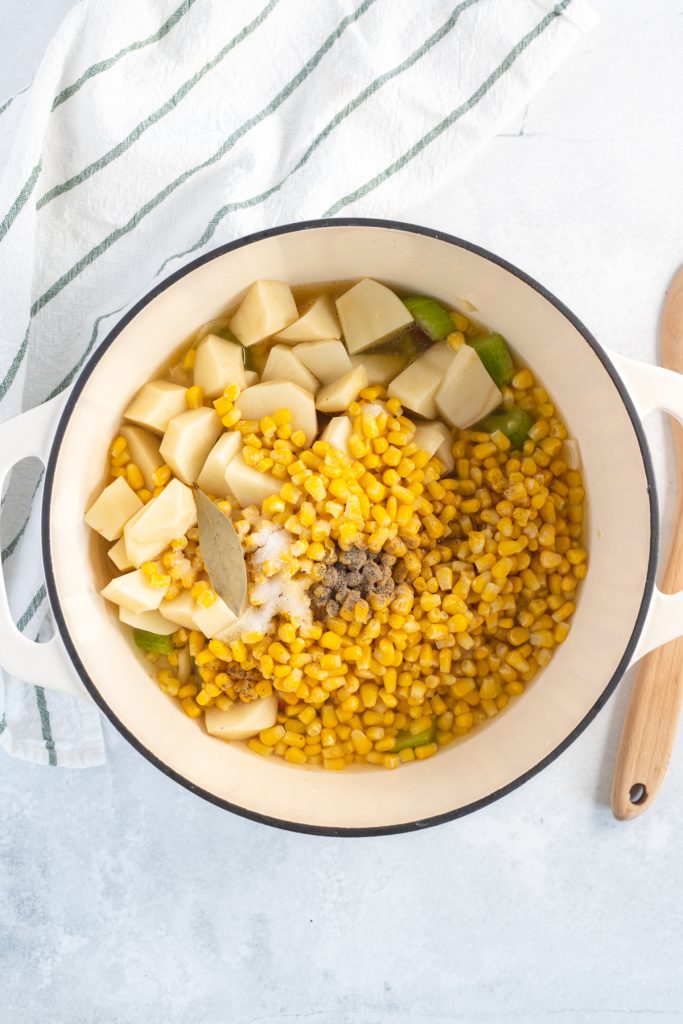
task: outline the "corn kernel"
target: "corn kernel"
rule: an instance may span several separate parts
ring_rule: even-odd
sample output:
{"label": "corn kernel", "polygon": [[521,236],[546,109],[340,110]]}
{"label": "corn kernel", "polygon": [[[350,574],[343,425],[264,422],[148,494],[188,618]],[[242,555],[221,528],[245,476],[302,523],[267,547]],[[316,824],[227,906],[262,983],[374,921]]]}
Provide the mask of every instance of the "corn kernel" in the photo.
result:
{"label": "corn kernel", "polygon": [[188,408],[192,410],[202,407],[204,400],[204,390],[199,386],[195,385],[188,388],[186,394],[186,400]]}
{"label": "corn kernel", "polygon": [[292,746],[288,747],[283,756],[286,761],[291,764],[301,765],[306,763],[308,759],[305,751]]}
{"label": "corn kernel", "polygon": [[361,684],[360,691],[360,695],[362,703],[365,708],[374,708],[378,699],[379,689],[376,683],[369,682]]}
{"label": "corn kernel", "polygon": [[239,421],[241,417],[238,409],[232,409],[220,418],[223,426],[229,429],[233,428]]}
{"label": "corn kernel", "polygon": [[194,347],[190,347],[186,352],[183,358],[182,364],[184,368],[190,370],[194,368],[196,360],[196,350]]}
{"label": "corn kernel", "polygon": [[281,624],[278,628],[277,633],[278,637],[283,643],[291,645],[296,638],[296,629],[292,623],[287,622]]}
{"label": "corn kernel", "polygon": [[206,609],[212,606],[217,601],[217,595],[210,587],[202,590],[198,597],[195,598],[197,604]]}
{"label": "corn kernel", "polygon": [[[193,697],[187,697],[181,701],[181,705],[185,713],[191,718],[198,718],[202,714],[201,709]],[[181,692],[179,691],[179,697]]]}
{"label": "corn kernel", "polygon": [[353,523],[345,522],[341,524],[339,531],[339,540],[342,547],[350,547],[354,542],[358,533],[357,526]]}
{"label": "corn kernel", "polygon": [[120,456],[126,451],[127,443],[125,437],[119,435],[115,438],[110,447],[110,454],[113,459],[115,459]]}
{"label": "corn kernel", "polygon": [[324,501],[326,496],[326,488],[323,479],[320,475],[313,474],[304,481],[304,489],[313,497],[315,501]]}
{"label": "corn kernel", "polygon": [[285,502],[281,496],[276,494],[266,496],[262,503],[262,510],[264,515],[272,517],[285,511]]}
{"label": "corn kernel", "polygon": [[263,756],[268,756],[273,754],[274,748],[263,743],[255,737],[248,740],[247,746],[253,751]]}
{"label": "corn kernel", "polygon": [[152,481],[155,487],[162,487],[167,484],[171,477],[171,468],[167,465],[162,465],[156,469],[152,475]]}

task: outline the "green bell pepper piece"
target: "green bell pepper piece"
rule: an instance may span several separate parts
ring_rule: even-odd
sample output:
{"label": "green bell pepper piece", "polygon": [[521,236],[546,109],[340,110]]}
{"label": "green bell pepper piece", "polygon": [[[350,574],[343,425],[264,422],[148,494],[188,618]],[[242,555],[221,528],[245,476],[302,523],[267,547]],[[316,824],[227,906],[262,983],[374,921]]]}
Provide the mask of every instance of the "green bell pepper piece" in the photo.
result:
{"label": "green bell pepper piece", "polygon": [[513,449],[522,449],[523,445],[534,422],[533,418],[524,410],[517,406],[513,406],[502,412],[488,415],[476,425],[475,429],[491,433],[499,429],[510,441]]}
{"label": "green bell pepper piece", "polygon": [[396,737],[393,749],[393,753],[397,753],[405,749],[418,747],[433,742],[436,735],[436,723],[434,720],[430,727],[416,734],[414,734],[407,730],[399,732]]}
{"label": "green bell pepper piece", "polygon": [[506,342],[499,333],[472,339],[469,343],[479,356],[491,378],[498,387],[502,387],[508,384],[514,374],[515,370],[511,355]]}
{"label": "green bell pepper piece", "polygon": [[414,319],[418,327],[433,341],[441,340],[454,331],[454,325],[450,316],[444,307],[434,299],[426,296],[410,296],[402,300]]}
{"label": "green bell pepper piece", "polygon": [[142,650],[146,652],[169,654],[173,651],[174,647],[171,636],[162,635],[140,629],[134,629],[133,632],[135,644]]}

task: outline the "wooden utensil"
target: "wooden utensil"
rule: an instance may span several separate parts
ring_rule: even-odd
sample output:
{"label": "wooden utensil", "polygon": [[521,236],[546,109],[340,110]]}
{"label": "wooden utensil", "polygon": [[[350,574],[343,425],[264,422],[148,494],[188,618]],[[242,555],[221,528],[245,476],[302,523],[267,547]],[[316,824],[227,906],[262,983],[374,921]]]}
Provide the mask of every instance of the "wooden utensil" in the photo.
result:
{"label": "wooden utensil", "polygon": [[[664,779],[675,739],[683,695],[683,637],[670,642],[646,655],[639,664],[622,731],[615,767],[611,800],[613,815],[620,820],[628,820],[640,815],[653,801]],[[677,477],[679,481],[677,505],[667,562],[661,583],[662,590],[668,594],[683,588],[683,483],[683,428],[672,416],[669,421],[673,437]],[[683,267],[674,277],[666,298],[661,325],[661,362],[664,367],[683,373]]]}

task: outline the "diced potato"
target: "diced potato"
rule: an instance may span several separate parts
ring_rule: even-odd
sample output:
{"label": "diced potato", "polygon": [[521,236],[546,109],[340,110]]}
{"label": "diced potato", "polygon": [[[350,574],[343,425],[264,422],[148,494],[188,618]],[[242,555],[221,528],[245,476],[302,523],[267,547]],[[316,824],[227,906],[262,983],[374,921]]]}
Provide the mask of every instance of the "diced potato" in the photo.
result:
{"label": "diced potato", "polygon": [[188,410],[172,418],[169,422],[160,447],[160,452],[166,464],[170,466],[176,476],[189,486],[195,482],[212,448],[223,429],[221,421],[215,410],[206,407]]}
{"label": "diced potato", "polygon": [[162,601],[159,607],[159,611],[162,616],[177,627],[182,627],[188,630],[192,630],[196,629],[194,614],[197,606],[191,595],[189,590],[182,590],[175,599]]}
{"label": "diced potato", "polygon": [[164,433],[171,418],[183,412],[187,407],[187,389],[179,385],[163,381],[158,380],[149,382],[142,387],[123,414],[125,418],[160,435]]}
{"label": "diced potato", "polygon": [[165,593],[165,588],[151,587],[141,570],[137,569],[115,578],[101,591],[101,595],[110,601],[135,613],[154,610],[158,608]]}
{"label": "diced potato", "polygon": [[400,355],[391,353],[379,353],[375,354],[367,354],[350,356],[352,366],[364,365],[368,376],[368,385],[379,384],[386,387],[400,372],[405,360]]}
{"label": "diced potato", "polygon": [[444,377],[444,375],[456,355],[445,340],[434,344],[403,371],[388,386],[388,395],[398,399],[404,407],[426,418],[432,419],[438,416],[435,397]]}
{"label": "diced potato", "polygon": [[464,345],[458,351],[449,366],[436,395],[436,403],[438,410],[446,421],[459,428],[466,428],[477,422],[497,407],[502,402],[502,394],[489,375],[476,351],[468,345]]}
{"label": "diced potato", "polygon": [[145,505],[143,504],[141,508],[128,520],[124,527],[124,535],[122,538],[125,547],[125,535],[127,531],[129,532],[134,525],[151,505],[151,501]]}
{"label": "diced potato", "polygon": [[343,452],[346,456],[350,457],[350,453],[348,447],[348,442],[350,437],[353,432],[353,425],[347,416],[339,416],[332,418],[321,434],[321,440],[326,442]]}
{"label": "diced potato", "polygon": [[263,473],[245,463],[240,452],[229,464],[225,473],[225,477],[227,485],[242,508],[252,504],[260,505],[263,500],[270,495],[277,494],[283,485],[284,481],[280,480],[268,473]]}
{"label": "diced potato", "polygon": [[226,740],[241,740],[249,738],[270,727],[276,723],[278,702],[277,695],[274,695],[247,703],[237,702],[225,711],[215,706],[206,708],[204,719],[207,731],[211,735]]}
{"label": "diced potato", "polygon": [[259,382],[259,373],[254,370],[245,370],[245,374],[246,386],[249,387]]}
{"label": "diced potato", "polygon": [[143,630],[160,635],[170,635],[175,632],[177,628],[176,624],[172,623],[157,610],[134,613],[120,605],[119,612],[119,617],[121,622],[134,628]]}
{"label": "diced potato", "polygon": [[147,488],[153,491],[154,485],[152,478],[153,474],[163,463],[159,450],[159,440],[158,436],[143,428],[131,425],[122,425],[120,433],[126,440],[132,462],[136,464],[141,471]]}
{"label": "diced potato", "polygon": [[206,493],[219,498],[229,498],[231,494],[225,479],[225,471],[232,460],[242,449],[242,435],[237,431],[226,431],[218,440],[209,453],[202,469],[197,478],[197,485]]}
{"label": "diced potato", "polygon": [[255,282],[249,289],[239,308],[230,321],[230,329],[244,346],[251,346],[282,330],[298,319],[298,311],[290,287],[285,282],[269,280],[261,280]]}
{"label": "diced potato", "polygon": [[292,351],[308,370],[324,385],[331,383],[352,369],[351,360],[343,343],[339,340],[325,339],[296,345]]}
{"label": "diced potato", "polygon": [[339,339],[341,335],[341,329],[329,296],[323,295],[315,299],[303,315],[288,327],[281,331],[275,336],[277,341],[289,343],[312,341],[322,339]]}
{"label": "diced potato", "polygon": [[299,359],[292,348],[286,345],[275,345],[269,352],[267,360],[262,376],[262,381],[290,381],[315,395],[321,383]]}
{"label": "diced potato", "polygon": [[170,632],[181,626],[189,630],[198,630],[210,639],[234,623],[237,617],[233,614],[221,598],[217,597],[213,604],[208,608],[203,608],[193,600],[189,591],[185,590],[172,600],[162,602],[159,608],[159,612],[163,619],[174,624],[174,628]]}
{"label": "diced potato", "polygon": [[206,609],[196,603],[193,615],[196,629],[210,639],[214,637],[237,621],[237,616],[232,612],[221,598],[217,597],[213,604]]}
{"label": "diced potato", "polygon": [[243,389],[247,386],[243,358],[243,348],[232,342],[210,333],[197,345],[194,372],[194,384],[202,388],[206,398],[213,399],[222,394],[227,385],[234,383]]}
{"label": "diced potato", "polygon": [[259,420],[282,409],[288,409],[292,415],[291,425],[294,431],[302,430],[306,437],[306,444],[311,444],[317,434],[317,419],[314,400],[310,392],[295,384],[284,381],[267,381],[248,388],[237,398],[236,406],[239,410],[243,419],[252,420]]}
{"label": "diced potato", "polygon": [[125,546],[125,542],[123,536],[108,550],[108,555],[116,567],[122,572],[130,570],[135,567],[128,557]]}
{"label": "diced potato", "polygon": [[172,479],[160,494],[148,502],[133,519],[128,522],[124,529],[124,538],[127,555],[132,563],[138,567],[144,562],[154,558],[174,539],[181,537],[197,522],[196,507],[191,489],[176,479]]}
{"label": "diced potato", "polygon": [[114,541],[121,537],[126,523],[143,506],[142,502],[123,477],[118,477],[102,491],[100,495],[87,511],[84,518],[87,525],[103,536],[107,541]]}
{"label": "diced potato", "polygon": [[446,425],[438,421],[418,425],[412,440],[419,448],[428,452],[430,456],[435,455],[444,465],[447,472],[451,472],[454,466],[454,460],[452,449],[454,439],[452,434]]}
{"label": "diced potato", "polygon": [[367,372],[362,365],[352,369],[342,377],[320,389],[316,396],[316,407],[322,412],[328,413],[344,411],[348,409],[349,404],[355,400],[362,389],[367,386]]}
{"label": "diced potato", "polygon": [[413,318],[407,308],[389,288],[369,278],[364,278],[335,301],[347,347],[350,353],[356,353],[410,326],[413,322]]}

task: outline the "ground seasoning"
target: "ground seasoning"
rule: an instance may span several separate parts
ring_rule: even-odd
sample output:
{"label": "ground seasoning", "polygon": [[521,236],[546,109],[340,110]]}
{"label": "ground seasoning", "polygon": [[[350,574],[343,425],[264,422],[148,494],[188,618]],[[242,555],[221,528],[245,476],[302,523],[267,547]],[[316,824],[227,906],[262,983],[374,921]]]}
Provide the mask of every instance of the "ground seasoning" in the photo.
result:
{"label": "ground seasoning", "polygon": [[376,602],[385,605],[393,598],[396,582],[392,574],[397,561],[396,557],[385,552],[373,553],[362,547],[356,546],[346,550],[336,549],[333,558],[327,563],[319,567],[318,579],[310,591],[311,606],[316,619],[323,622],[338,615],[341,609],[351,611],[360,599],[368,600],[374,596]]}

